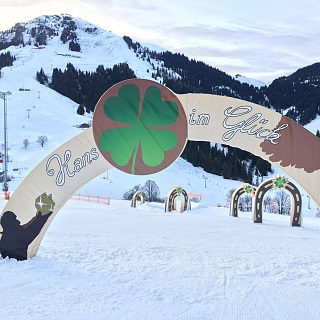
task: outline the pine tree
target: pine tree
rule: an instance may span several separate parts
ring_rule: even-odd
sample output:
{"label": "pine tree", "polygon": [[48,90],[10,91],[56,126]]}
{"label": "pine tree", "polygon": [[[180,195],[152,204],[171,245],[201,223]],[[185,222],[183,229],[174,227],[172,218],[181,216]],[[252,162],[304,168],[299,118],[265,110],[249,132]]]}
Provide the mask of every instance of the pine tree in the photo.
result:
{"label": "pine tree", "polygon": [[47,84],[48,82],[48,78],[44,72],[43,68],[41,68],[39,72],[36,73],[36,78],[40,83],[41,84]]}
{"label": "pine tree", "polygon": [[85,109],[83,105],[81,103],[78,107],[77,112],[77,114],[82,115],[84,115],[85,111]]}

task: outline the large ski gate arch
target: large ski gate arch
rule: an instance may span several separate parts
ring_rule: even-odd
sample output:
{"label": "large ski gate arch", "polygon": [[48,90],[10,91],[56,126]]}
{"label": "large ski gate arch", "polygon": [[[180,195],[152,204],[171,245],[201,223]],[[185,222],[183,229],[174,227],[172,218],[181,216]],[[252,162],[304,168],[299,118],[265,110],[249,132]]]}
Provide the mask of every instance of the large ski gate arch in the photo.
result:
{"label": "large ski gate arch", "polygon": [[246,101],[228,97],[205,94],[175,94],[165,87],[151,80],[132,79],[118,83],[103,94],[97,104],[93,119],[93,126],[66,142],[51,153],[37,165],[21,183],[7,203],[1,215],[0,226],[1,237],[0,242],[0,251],[2,255],[22,260],[35,256],[44,235],[54,217],[69,198],[84,184],[114,167],[132,174],[149,174],[165,169],[181,154],[187,140],[215,142],[225,144],[248,151],[274,164],[303,187],[315,202],[320,206],[320,139],[304,128],[282,115],[266,108]]}

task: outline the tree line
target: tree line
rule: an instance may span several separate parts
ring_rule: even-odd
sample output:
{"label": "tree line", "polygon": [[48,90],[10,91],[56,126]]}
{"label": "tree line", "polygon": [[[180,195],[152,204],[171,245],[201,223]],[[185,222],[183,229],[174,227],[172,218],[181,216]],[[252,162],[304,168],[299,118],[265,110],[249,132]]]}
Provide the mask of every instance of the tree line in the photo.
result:
{"label": "tree line", "polygon": [[320,113],[320,63],[316,63],[312,65],[299,69],[288,77],[281,77],[273,81],[270,85],[259,88],[245,83],[240,82],[224,72],[216,68],[210,66],[202,62],[191,59],[179,53],[174,53],[167,51],[158,53],[141,46],[140,42],[133,42],[130,37],[125,36],[123,39],[127,44],[129,49],[133,50],[141,58],[150,61],[150,58],[161,61],[161,67],[156,67],[150,62],[153,68],[152,77],[157,80],[161,79],[162,83],[175,92],[180,94],[191,93],[206,93],[234,97],[255,103],[275,110],[280,113],[284,114],[301,125],[305,125],[315,119]]}
{"label": "tree line", "polygon": [[78,70],[70,63],[68,63],[66,69],[62,71],[62,69],[54,68],[52,72],[51,81],[48,83],[48,79],[43,70],[38,71],[36,76],[38,81],[43,84],[47,84],[50,88],[67,97],[68,97],[80,105],[84,106],[87,112],[94,111],[95,106],[102,94],[112,86],[117,83],[124,80],[136,77],[132,69],[131,70],[127,63],[122,63],[115,65],[111,68],[105,68],[102,64],[97,67],[95,72],[91,72]]}
{"label": "tree line", "polygon": [[287,77],[281,77],[275,80],[267,87],[262,88],[262,90],[270,100],[270,105],[279,112],[284,114],[298,123],[302,125],[306,125],[317,117],[320,113],[320,63],[315,63],[315,64],[302,68]]}
{"label": "tree line", "polygon": [[3,67],[12,66],[14,61],[16,60],[15,56],[12,56],[9,51],[8,52],[0,54],[0,79],[1,77],[1,70]]}
{"label": "tree line", "polygon": [[254,179],[265,177],[272,170],[270,163],[246,151],[233,147],[224,145],[212,144],[208,142],[196,141],[188,141],[186,146],[181,156],[183,158],[197,167],[202,167],[207,172],[221,176],[222,176],[226,179],[239,180],[251,184],[258,185],[259,181]]}

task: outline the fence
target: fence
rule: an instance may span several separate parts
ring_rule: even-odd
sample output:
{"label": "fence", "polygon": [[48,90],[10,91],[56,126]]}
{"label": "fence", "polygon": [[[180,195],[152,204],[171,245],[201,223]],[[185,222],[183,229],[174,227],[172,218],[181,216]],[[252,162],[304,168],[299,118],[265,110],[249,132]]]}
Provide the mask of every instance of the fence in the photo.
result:
{"label": "fence", "polygon": [[69,199],[75,200],[91,202],[105,204],[110,205],[110,199],[108,196],[108,198],[97,196],[85,195],[79,194],[75,194]]}

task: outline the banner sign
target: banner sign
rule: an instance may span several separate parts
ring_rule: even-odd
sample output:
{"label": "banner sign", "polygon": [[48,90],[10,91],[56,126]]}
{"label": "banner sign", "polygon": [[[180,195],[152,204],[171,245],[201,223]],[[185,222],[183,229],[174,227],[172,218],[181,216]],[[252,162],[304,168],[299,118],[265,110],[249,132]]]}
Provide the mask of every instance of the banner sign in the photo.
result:
{"label": "banner sign", "polygon": [[157,82],[141,79],[131,79],[117,84],[104,93],[97,103],[93,119],[93,126],[71,139],[55,150],[39,163],[20,184],[11,197],[0,216],[0,252],[2,256],[23,260],[35,256],[44,235],[52,220],[67,200],[82,186],[99,175],[114,167],[129,174],[146,175],[164,170],[178,158],[184,149],[187,139],[213,142],[230,145],[250,152],[276,165],[308,192],[315,202],[320,206],[320,139],[293,121],[271,110],[249,102],[228,97],[203,94],[193,94],[177,95]]}

